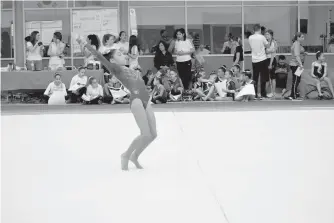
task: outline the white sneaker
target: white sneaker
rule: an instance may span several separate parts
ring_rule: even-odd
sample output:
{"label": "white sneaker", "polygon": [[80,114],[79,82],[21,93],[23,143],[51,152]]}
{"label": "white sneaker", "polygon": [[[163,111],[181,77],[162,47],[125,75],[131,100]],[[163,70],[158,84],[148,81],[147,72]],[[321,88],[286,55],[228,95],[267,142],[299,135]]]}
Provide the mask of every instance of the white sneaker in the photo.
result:
{"label": "white sneaker", "polygon": [[266,95],[268,96],[266,97],[272,98],[274,96],[272,95],[274,94],[270,93]]}

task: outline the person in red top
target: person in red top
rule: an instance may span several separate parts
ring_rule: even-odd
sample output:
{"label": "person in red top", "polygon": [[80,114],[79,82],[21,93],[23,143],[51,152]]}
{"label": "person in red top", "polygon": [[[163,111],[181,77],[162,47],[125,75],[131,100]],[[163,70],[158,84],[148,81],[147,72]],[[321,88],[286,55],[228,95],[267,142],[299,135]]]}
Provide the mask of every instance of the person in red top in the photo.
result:
{"label": "person in red top", "polygon": [[130,108],[133,115],[140,130],[140,135],[135,138],[129,147],[121,156],[121,170],[128,170],[128,162],[130,161],[134,163],[137,168],[142,169],[143,167],[138,163],[138,158],[146,148],[157,137],[156,122],[154,113],[149,103],[149,95],[144,82],[139,72],[126,67],[127,60],[125,55],[118,50],[113,49],[109,52],[110,56],[110,62],[99,52],[84,40],[85,39],[79,36],[75,39],[79,44],[86,47],[110,72],[114,73],[115,77],[131,92],[130,101]]}

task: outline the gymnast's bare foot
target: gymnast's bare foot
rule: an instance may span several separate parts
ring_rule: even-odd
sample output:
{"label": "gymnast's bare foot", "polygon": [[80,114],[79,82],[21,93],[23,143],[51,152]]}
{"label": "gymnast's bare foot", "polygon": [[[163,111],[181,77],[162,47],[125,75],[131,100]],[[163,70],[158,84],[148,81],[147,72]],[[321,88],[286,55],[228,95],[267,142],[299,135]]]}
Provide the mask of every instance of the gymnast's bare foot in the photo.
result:
{"label": "gymnast's bare foot", "polygon": [[128,167],[129,158],[127,157],[123,154],[121,156],[121,169],[124,171],[128,171],[129,170]]}
{"label": "gymnast's bare foot", "polygon": [[130,157],[130,161],[135,165],[137,169],[143,169],[143,167],[139,164],[138,159],[138,157],[134,154],[136,153],[132,153],[132,155]]}

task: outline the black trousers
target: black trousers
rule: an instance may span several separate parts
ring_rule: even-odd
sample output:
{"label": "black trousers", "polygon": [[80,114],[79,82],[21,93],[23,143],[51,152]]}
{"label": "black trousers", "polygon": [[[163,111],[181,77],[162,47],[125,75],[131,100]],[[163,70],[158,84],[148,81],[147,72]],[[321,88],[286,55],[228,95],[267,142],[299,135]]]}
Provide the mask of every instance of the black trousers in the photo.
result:
{"label": "black trousers", "polygon": [[112,100],[113,102],[113,97],[108,95],[107,95],[103,97],[103,101],[108,104],[111,104]]}
{"label": "black trousers", "polygon": [[100,104],[98,103],[100,100],[103,101],[103,97],[101,96],[98,97],[88,102],[84,102],[87,104]]}
{"label": "black trousers", "polygon": [[301,80],[301,76],[299,76],[299,77],[295,75],[295,73],[298,68],[298,66],[290,66],[292,73],[293,81],[292,79],[292,84],[291,93],[290,97],[295,98],[293,99],[297,98],[297,90]]}
{"label": "black trousers", "polygon": [[263,60],[263,61],[255,63],[252,63],[253,71],[253,79],[255,83],[254,85],[255,89],[256,97],[258,96],[258,80],[260,76],[261,84],[261,95],[262,97],[266,97],[266,82],[269,81],[269,73],[267,60]]}
{"label": "black trousers", "polygon": [[176,62],[177,65],[177,69],[182,82],[185,89],[189,89],[191,84],[192,78],[192,74],[191,70],[192,64],[191,60],[184,62]]}
{"label": "black trousers", "polygon": [[160,101],[162,103],[167,103],[167,99],[168,98],[164,97],[158,96],[160,97],[156,97],[154,100],[152,97],[152,102],[155,104],[157,104],[157,101]]}
{"label": "black trousers", "polygon": [[70,94],[70,102],[73,103],[77,103],[79,99],[80,101],[82,96],[82,95],[86,93],[87,88],[85,87],[81,87],[83,88],[80,88],[78,92],[80,93],[77,95],[72,92]]}

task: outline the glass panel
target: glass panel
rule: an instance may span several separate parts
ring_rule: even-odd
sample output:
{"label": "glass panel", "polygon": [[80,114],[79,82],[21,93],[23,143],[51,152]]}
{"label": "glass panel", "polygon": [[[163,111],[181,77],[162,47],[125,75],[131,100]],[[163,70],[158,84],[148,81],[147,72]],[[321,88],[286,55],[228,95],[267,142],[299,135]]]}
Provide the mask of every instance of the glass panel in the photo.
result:
{"label": "glass panel", "polygon": [[24,1],[24,7],[27,8],[66,8],[67,6],[67,1]]}
{"label": "glass panel", "polygon": [[[53,33],[57,31],[62,33],[62,41],[65,43],[70,43],[71,40],[70,35],[71,31],[70,24],[70,11],[66,9],[51,9],[49,10],[25,10],[25,32],[27,36],[31,34],[32,31],[39,31],[41,35],[41,39],[45,47],[44,57],[47,57],[47,50],[50,43],[53,37]],[[71,48],[65,48],[65,56],[70,56],[71,54],[70,52]]]}
{"label": "glass panel", "polygon": [[308,52],[315,52],[319,51],[328,52],[334,53],[334,6],[302,6],[300,8],[301,28],[301,32],[305,33],[305,37],[304,44]]}
{"label": "glass panel", "polygon": [[[207,50],[208,50],[213,54],[234,54],[235,46],[234,40],[238,37],[242,36],[242,13],[241,7],[225,7],[203,8],[198,7],[194,8],[188,8],[187,17],[188,25],[188,33],[195,33],[199,34],[200,38],[200,44],[203,44]],[[228,36],[232,37],[230,42]]]}
{"label": "glass panel", "polygon": [[87,1],[75,1],[75,7],[118,7],[119,0],[102,1],[98,1],[94,0],[89,1],[85,0]]}
{"label": "glass panel", "polygon": [[1,58],[14,58],[14,38],[13,33],[14,35],[13,16],[13,11],[11,10],[3,10],[5,11],[1,11]]}
{"label": "glass panel", "polygon": [[292,38],[297,31],[298,24],[297,21],[297,14],[298,7],[245,7],[244,10],[245,32],[253,32],[253,26],[258,23],[262,26],[273,31],[274,33],[274,37],[278,44],[278,53],[290,53],[290,50]]}
{"label": "glass panel", "polygon": [[173,38],[174,33],[176,29],[181,28],[185,28],[185,12],[184,7],[171,7],[165,8],[130,8],[130,26],[131,34],[135,34],[138,33],[138,38],[142,54],[153,54],[154,50],[154,46],[161,40],[160,32],[162,29],[167,31],[163,34],[169,39]]}
{"label": "glass panel", "polygon": [[286,1],[257,1],[245,0],[244,3],[244,5],[263,5],[263,6],[267,5],[271,6],[269,5],[281,5],[294,4],[298,4],[298,1],[297,0],[293,1],[294,0]]}
{"label": "glass panel", "polygon": [[193,1],[187,1],[187,6],[198,6],[200,5],[207,6],[226,5],[241,5],[242,3],[242,1],[206,1],[200,0],[197,0]]}
{"label": "glass panel", "polygon": [[[118,9],[111,8],[107,9],[81,9],[73,10],[72,12],[73,32],[86,36],[93,34],[97,35],[101,40],[104,34],[110,33],[111,34],[118,35],[119,31],[118,13]],[[72,42],[73,50],[73,55],[77,57],[85,56],[81,51],[80,46],[76,43]]]}
{"label": "glass panel", "polygon": [[317,1],[303,0],[298,1],[301,3],[299,4],[327,4],[334,5],[333,1]]}
{"label": "glass panel", "polygon": [[13,1],[1,1],[1,9],[12,9],[13,7]]}
{"label": "glass panel", "polygon": [[129,1],[129,6],[133,7],[134,6],[183,6],[185,5],[185,1],[184,0],[180,0],[178,1]]}

